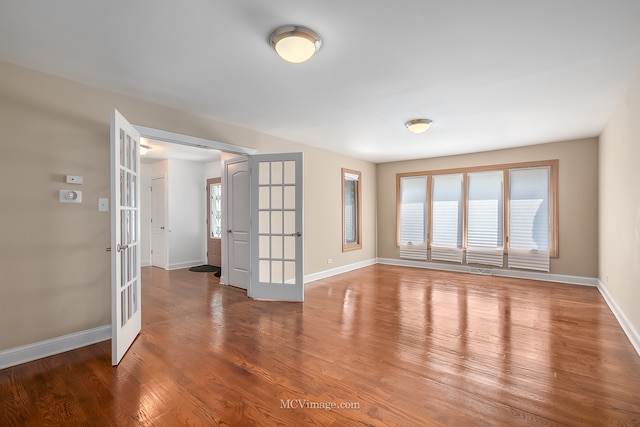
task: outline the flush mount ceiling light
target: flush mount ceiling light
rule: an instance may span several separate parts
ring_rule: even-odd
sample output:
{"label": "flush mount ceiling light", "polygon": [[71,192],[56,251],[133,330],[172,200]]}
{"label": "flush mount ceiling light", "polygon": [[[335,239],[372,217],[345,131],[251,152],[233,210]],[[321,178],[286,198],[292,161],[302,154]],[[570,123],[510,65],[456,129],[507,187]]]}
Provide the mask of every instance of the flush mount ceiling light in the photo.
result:
{"label": "flush mount ceiling light", "polygon": [[305,26],[287,25],[276,29],[269,35],[269,42],[281,58],[292,63],[302,63],[309,59],[320,49],[322,42],[318,34]]}
{"label": "flush mount ceiling light", "polygon": [[145,155],[147,154],[150,147],[146,145],[140,145],[139,149],[140,155]]}
{"label": "flush mount ceiling light", "polygon": [[420,133],[424,132],[429,128],[433,121],[429,119],[414,119],[406,122],[405,125],[411,132],[416,133]]}

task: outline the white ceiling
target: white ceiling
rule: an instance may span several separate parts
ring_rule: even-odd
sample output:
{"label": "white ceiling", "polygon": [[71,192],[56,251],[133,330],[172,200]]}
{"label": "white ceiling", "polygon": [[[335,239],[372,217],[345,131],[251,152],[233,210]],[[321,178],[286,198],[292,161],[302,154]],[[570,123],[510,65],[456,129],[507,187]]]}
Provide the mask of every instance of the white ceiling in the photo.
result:
{"label": "white ceiling", "polygon": [[[68,0],[0,0],[0,59],[272,135],[377,162],[465,153],[600,135],[607,120],[640,70],[640,0],[541,0],[528,2],[509,0],[412,0],[275,0],[195,0],[180,2],[173,0],[102,1]],[[266,42],[272,29],[285,24],[306,25],[323,36],[323,48],[306,64],[289,64],[280,59]],[[402,126],[406,120],[423,116],[435,121],[430,131],[414,136]]]}

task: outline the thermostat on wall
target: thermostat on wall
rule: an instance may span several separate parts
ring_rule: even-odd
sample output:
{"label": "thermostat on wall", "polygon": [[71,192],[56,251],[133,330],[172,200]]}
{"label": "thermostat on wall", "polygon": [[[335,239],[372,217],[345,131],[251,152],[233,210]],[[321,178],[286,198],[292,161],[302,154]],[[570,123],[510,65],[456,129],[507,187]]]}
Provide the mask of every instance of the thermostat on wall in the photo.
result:
{"label": "thermostat on wall", "polygon": [[82,203],[82,191],[74,190],[59,190],[59,201],[62,203]]}

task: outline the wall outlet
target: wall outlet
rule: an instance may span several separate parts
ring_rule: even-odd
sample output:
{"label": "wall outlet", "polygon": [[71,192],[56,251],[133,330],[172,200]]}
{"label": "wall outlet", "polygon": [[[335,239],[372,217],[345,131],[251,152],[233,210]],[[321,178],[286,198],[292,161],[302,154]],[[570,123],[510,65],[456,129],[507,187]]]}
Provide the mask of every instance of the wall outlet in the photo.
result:
{"label": "wall outlet", "polygon": [[331,264],[333,263],[333,259],[332,258],[328,258],[327,260],[327,264]]}

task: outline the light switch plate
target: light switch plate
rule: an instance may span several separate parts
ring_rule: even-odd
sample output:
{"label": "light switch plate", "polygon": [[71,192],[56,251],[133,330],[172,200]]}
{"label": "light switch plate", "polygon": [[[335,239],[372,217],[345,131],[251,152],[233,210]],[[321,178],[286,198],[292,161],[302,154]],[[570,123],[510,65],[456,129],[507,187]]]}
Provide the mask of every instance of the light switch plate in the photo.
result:
{"label": "light switch plate", "polygon": [[98,210],[101,212],[105,212],[109,211],[109,199],[107,198],[99,198],[98,201]]}

